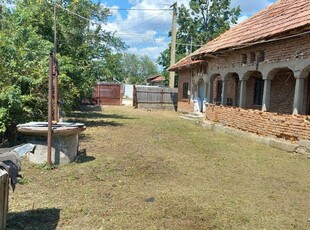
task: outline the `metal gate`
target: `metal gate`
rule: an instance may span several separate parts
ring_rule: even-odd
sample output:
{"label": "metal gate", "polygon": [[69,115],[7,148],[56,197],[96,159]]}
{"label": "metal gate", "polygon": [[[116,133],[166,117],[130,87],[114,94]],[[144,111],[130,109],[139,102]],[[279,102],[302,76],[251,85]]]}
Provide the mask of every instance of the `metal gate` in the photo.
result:
{"label": "metal gate", "polygon": [[121,84],[107,83],[97,83],[95,87],[95,88],[92,100],[93,104],[102,105],[121,105],[122,103],[122,86]]}

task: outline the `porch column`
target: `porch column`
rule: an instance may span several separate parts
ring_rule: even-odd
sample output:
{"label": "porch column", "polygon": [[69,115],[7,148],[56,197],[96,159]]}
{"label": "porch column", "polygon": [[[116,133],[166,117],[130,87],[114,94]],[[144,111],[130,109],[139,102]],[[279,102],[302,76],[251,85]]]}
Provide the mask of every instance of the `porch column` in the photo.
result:
{"label": "porch column", "polygon": [[239,107],[242,108],[246,107],[246,86],[247,80],[242,79],[241,81],[240,92],[240,98]]}
{"label": "porch column", "polygon": [[227,81],[228,80],[224,79],[222,85],[222,90],[221,103],[222,105],[226,105],[227,103]]}
{"label": "porch column", "polygon": [[263,96],[262,107],[262,111],[269,111],[270,105],[270,100],[271,84],[271,79],[265,79],[264,82],[264,89]]}
{"label": "porch column", "polygon": [[238,78],[235,78],[234,83],[234,92],[233,105],[234,107],[237,106],[237,96],[238,82],[239,82]]}
{"label": "porch column", "polygon": [[299,114],[302,112],[303,105],[304,87],[304,81],[305,79],[301,77],[299,72],[294,72],[294,73],[296,80],[295,91],[294,98],[293,109],[293,113],[294,115]]}
{"label": "porch column", "polygon": [[207,99],[209,103],[213,103],[213,80],[210,80],[210,81],[208,85]]}

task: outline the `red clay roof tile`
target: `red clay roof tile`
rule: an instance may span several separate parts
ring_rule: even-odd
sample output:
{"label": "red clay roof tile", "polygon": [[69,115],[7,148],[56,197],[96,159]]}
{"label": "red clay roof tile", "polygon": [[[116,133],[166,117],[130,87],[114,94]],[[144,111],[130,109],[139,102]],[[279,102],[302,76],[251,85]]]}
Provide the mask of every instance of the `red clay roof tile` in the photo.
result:
{"label": "red clay roof tile", "polygon": [[192,60],[192,55],[189,55],[185,57],[175,64],[171,66],[171,67],[167,70],[172,71],[176,70],[180,68],[184,68],[190,65],[201,63],[206,63],[206,61],[202,60]]}
{"label": "red clay roof tile", "polygon": [[263,41],[294,29],[310,25],[310,0],[280,0],[266,8],[245,21],[235,26],[193,53],[192,55],[196,55],[204,53],[212,53],[223,49],[234,48],[260,41]]}

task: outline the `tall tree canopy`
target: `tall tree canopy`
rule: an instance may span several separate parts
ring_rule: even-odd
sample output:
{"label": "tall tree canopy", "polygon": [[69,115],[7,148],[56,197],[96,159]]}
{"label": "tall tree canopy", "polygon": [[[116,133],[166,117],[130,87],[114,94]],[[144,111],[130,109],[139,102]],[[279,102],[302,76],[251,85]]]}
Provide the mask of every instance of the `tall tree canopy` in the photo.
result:
{"label": "tall tree canopy", "polygon": [[144,83],[146,78],[159,73],[156,65],[148,56],[144,55],[140,55],[125,53],[124,54],[118,53],[115,54],[111,54],[106,60],[106,65],[104,69],[101,81],[117,81],[122,82],[128,84],[139,84]]}
{"label": "tall tree canopy", "polygon": [[[230,8],[230,0],[190,0],[188,9],[182,4],[178,9],[177,19],[178,27],[176,39],[177,43],[176,52],[176,60],[179,60],[187,54],[193,51],[219,35],[229,29],[231,24],[236,24],[238,16],[240,15],[240,8]],[[170,48],[162,52],[157,62],[166,69],[170,67]]]}
{"label": "tall tree canopy", "polygon": [[[53,40],[54,36],[53,25],[53,1],[31,0],[15,0],[13,9],[8,9],[3,5],[1,18],[0,43],[0,138],[9,137],[15,129],[16,124],[31,120],[46,120],[47,110],[47,97],[48,63],[49,53],[53,51]],[[115,37],[113,33],[104,31],[101,24],[106,22],[109,11],[99,4],[95,4],[90,0],[62,0],[57,2],[57,56],[60,68],[59,85],[60,99],[63,103],[61,109],[65,111],[70,109],[83,98],[87,98],[92,93],[93,85],[102,75],[106,57],[111,55],[112,51],[119,50],[125,47],[122,41]]]}

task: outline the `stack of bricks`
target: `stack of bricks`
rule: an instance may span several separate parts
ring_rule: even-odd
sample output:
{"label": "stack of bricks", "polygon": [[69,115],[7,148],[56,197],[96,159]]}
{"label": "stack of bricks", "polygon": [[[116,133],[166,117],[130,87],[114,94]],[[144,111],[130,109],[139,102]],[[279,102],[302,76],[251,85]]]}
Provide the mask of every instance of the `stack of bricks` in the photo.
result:
{"label": "stack of bricks", "polygon": [[269,136],[286,139],[292,141],[306,140],[310,140],[310,116],[302,115],[296,115],[280,114],[268,112],[263,112],[259,110],[245,109],[212,105],[208,105],[206,111],[206,116],[207,120],[214,122],[218,122],[226,126],[232,127],[240,130],[248,132],[257,134],[263,136]]}

